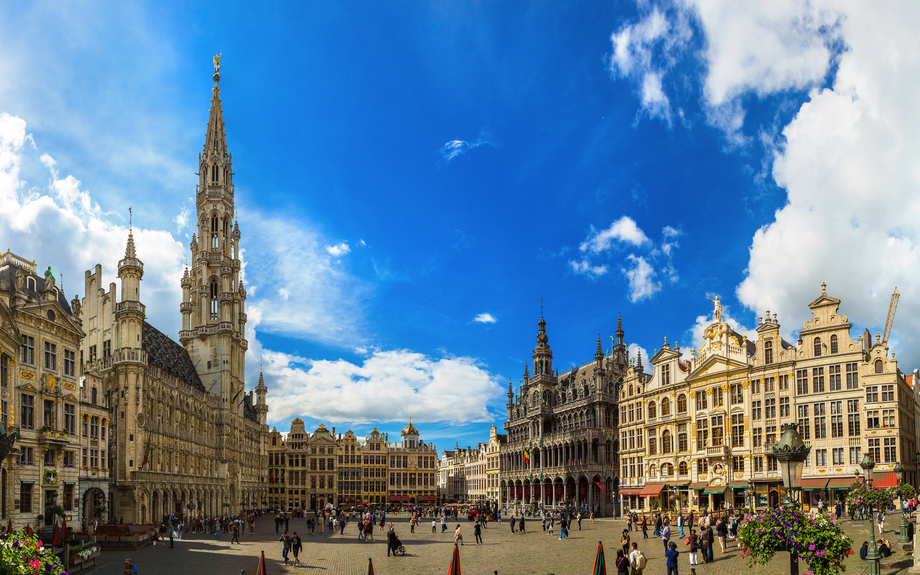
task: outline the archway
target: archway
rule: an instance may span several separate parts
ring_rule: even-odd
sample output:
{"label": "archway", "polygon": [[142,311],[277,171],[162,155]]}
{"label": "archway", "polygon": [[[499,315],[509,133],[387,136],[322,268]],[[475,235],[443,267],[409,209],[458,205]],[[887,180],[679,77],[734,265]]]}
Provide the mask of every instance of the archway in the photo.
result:
{"label": "archway", "polygon": [[98,488],[94,487],[89,489],[84,493],[82,505],[83,509],[83,515],[88,523],[97,518],[101,524],[105,519],[105,513],[97,510],[105,508],[106,502],[105,492]]}

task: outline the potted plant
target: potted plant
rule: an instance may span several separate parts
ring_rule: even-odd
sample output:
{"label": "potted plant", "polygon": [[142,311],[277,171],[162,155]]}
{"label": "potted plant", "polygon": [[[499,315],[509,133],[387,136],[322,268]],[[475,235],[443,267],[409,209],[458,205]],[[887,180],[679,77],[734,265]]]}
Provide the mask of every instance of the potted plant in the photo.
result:
{"label": "potted plant", "polygon": [[0,541],[0,567],[3,573],[45,573],[57,575],[67,575],[64,568],[57,556],[47,550],[36,534],[28,536],[25,529],[21,529]]}

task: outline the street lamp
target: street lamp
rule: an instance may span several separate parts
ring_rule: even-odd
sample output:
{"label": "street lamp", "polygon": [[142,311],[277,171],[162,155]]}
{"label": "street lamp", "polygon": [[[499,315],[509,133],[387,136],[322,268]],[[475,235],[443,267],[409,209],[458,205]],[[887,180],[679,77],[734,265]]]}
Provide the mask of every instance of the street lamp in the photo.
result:
{"label": "street lamp", "polygon": [[900,489],[903,484],[903,475],[904,469],[901,463],[897,462],[894,468],[896,474],[899,490],[899,496],[900,518],[899,527],[900,543],[905,544],[909,544],[907,519],[904,512],[903,497],[900,493]]}
{"label": "street lamp", "polygon": [[[792,492],[800,490],[803,466],[810,452],[811,447],[805,444],[798,432],[796,423],[782,424],[782,435],[779,441],[772,449],[772,453],[781,466],[781,472],[786,495],[783,501],[783,505],[790,508],[798,507]],[[790,557],[790,575],[798,575],[797,555],[791,543],[789,547]],[[787,532],[787,540],[791,533]]]}
{"label": "street lamp", "polygon": [[[867,575],[880,575],[880,562],[873,523],[873,510],[870,502],[869,511],[869,533],[870,531],[869,546],[867,556]],[[872,470],[875,466],[875,462],[870,454],[866,453],[860,465],[865,474],[865,484],[868,490],[872,488]]]}

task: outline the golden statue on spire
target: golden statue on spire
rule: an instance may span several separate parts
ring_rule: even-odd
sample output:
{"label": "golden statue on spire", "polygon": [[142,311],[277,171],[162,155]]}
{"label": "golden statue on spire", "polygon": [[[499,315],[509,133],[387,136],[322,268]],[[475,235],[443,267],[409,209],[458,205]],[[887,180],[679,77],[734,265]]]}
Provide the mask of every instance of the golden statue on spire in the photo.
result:
{"label": "golden statue on spire", "polygon": [[222,53],[220,53],[213,58],[215,73],[219,73],[220,67],[220,60]]}

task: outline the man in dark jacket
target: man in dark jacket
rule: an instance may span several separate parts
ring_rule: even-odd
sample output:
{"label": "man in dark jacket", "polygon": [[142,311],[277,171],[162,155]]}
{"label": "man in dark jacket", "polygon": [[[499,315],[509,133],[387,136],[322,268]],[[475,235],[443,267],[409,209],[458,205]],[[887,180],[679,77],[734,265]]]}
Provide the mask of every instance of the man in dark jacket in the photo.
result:
{"label": "man in dark jacket", "polygon": [[387,534],[387,556],[389,557],[392,551],[395,556],[395,552],[399,545],[399,541],[397,536],[393,527],[391,527]]}

